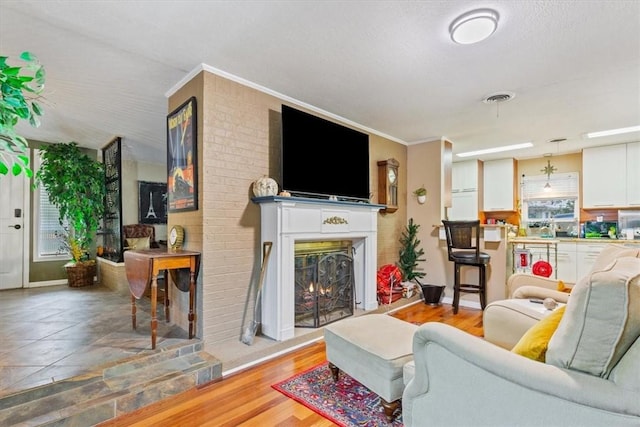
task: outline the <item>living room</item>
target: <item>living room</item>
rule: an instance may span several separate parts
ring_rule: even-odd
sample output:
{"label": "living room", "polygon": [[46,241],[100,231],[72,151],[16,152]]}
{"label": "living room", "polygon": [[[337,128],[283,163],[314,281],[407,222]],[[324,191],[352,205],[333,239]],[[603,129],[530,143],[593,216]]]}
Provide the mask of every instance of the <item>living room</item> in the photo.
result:
{"label": "living room", "polygon": [[[278,177],[280,173],[280,114],[283,103],[369,133],[370,185],[373,203],[379,199],[376,161],[394,158],[399,162],[398,211],[377,216],[377,266],[396,262],[399,246],[398,238],[408,219],[413,218],[422,225],[420,237],[427,251],[424,267],[428,281],[451,284],[451,266],[443,257],[443,245],[434,226],[441,224],[444,193],[441,183],[443,161],[439,162],[444,134],[453,144],[453,153],[463,152],[464,143],[446,130],[434,134],[424,133],[417,137],[408,134],[400,140],[387,136],[393,132],[374,132],[375,126],[361,126],[359,117],[350,115],[351,104],[335,107],[319,98],[318,102],[301,102],[306,96],[294,97],[272,85],[259,85],[220,71],[225,68],[214,62],[209,65],[182,67],[181,73],[173,72],[174,79],[158,92],[166,95],[161,108],[163,117],[194,95],[198,102],[198,155],[200,208],[196,211],[169,214],[168,229],[177,224],[185,228],[185,249],[203,252],[203,259],[197,292],[197,329],[209,352],[216,354],[232,343],[237,343],[246,319],[246,297],[259,272],[262,253],[260,230],[260,206],[251,201],[253,182],[263,176]],[[484,105],[476,99],[494,90],[502,90],[505,86],[489,88],[487,83],[472,100],[485,110],[480,113],[487,122],[517,121],[523,128],[530,111],[521,114],[523,118],[515,118],[519,100],[526,97],[526,91],[519,91],[513,102]],[[551,162],[557,165],[566,151],[575,151],[574,145],[582,141],[576,136],[561,147],[564,152],[558,153],[556,144],[547,144],[546,140],[566,134],[560,125],[535,141],[544,147],[544,153],[552,153]],[[172,296],[175,312],[172,317],[182,328],[187,328],[187,295],[176,291]],[[638,107],[633,105],[620,114],[615,125],[598,124],[597,129],[637,125]],[[313,90],[324,93],[349,92],[350,88],[336,82],[331,86],[319,82]],[[540,171],[547,163],[543,154],[526,155],[532,170]],[[423,184],[428,188],[427,204],[419,205],[411,192]],[[156,133],[164,146],[164,123],[156,124]],[[590,211],[580,221],[595,219],[601,211]],[[435,111],[428,121],[437,121],[441,118]],[[296,73],[290,70],[285,79],[294,80]],[[625,83],[630,81],[626,72],[620,76]],[[503,268],[507,275],[506,250],[503,246],[505,260]],[[34,138],[55,141],[58,136]],[[495,273],[495,280],[504,282],[505,278]],[[131,151],[145,148],[132,144]],[[10,10],[11,13],[24,14],[24,10]],[[38,53],[38,45],[28,48]],[[630,24],[629,35],[636,28]],[[422,87],[425,98],[430,93]],[[595,130],[585,125],[583,131]],[[55,69],[50,69],[55,82]],[[349,86],[356,87],[358,82],[351,82]],[[514,80],[508,87],[518,86]],[[630,87],[638,84],[631,79]],[[633,142],[638,138],[621,140]],[[545,109],[539,103],[536,109]],[[507,8],[503,15],[510,16]]]}

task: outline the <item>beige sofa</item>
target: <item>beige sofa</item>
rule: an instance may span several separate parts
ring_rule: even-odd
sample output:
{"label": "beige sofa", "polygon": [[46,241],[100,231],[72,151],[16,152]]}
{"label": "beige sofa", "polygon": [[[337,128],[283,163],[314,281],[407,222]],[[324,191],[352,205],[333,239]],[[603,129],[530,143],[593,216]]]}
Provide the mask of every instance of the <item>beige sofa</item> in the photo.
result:
{"label": "beige sofa", "polygon": [[[640,426],[640,298],[640,250],[612,246],[602,253],[591,273],[577,283],[567,302],[565,313],[549,344],[546,362],[534,361],[444,324],[428,323],[419,327],[414,336],[414,362],[405,367],[406,388],[403,394],[403,423],[409,426]],[[516,286],[511,290],[514,294],[523,286],[532,286],[529,280],[526,285]],[[558,284],[556,280],[546,288],[552,292]]]}

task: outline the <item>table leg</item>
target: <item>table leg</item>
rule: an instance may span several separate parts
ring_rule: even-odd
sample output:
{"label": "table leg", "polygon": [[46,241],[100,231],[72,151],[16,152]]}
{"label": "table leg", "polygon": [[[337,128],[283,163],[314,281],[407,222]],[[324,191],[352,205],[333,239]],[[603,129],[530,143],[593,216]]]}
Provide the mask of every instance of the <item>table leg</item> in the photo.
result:
{"label": "table leg", "polygon": [[137,329],[136,312],[137,311],[136,304],[136,299],[132,293],[131,298],[131,307],[132,323],[132,327],[134,330]]}
{"label": "table leg", "polygon": [[189,339],[192,339],[194,336],[194,308],[195,286],[195,265],[196,261],[192,256],[191,262],[190,275],[189,300],[189,312],[188,316],[189,324]]}
{"label": "table leg", "polygon": [[169,274],[169,270],[165,270],[164,273],[164,300],[165,316],[165,320],[168,324],[170,322],[170,318],[169,301],[168,292]]}
{"label": "table leg", "polygon": [[154,274],[152,278],[151,289],[151,337],[152,349],[156,349],[157,327],[157,274]]}

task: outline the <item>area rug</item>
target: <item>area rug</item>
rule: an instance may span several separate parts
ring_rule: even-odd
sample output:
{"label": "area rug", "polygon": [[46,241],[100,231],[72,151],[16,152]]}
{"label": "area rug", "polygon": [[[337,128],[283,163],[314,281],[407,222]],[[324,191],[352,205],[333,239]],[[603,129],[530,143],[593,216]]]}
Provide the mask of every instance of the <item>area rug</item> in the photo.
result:
{"label": "area rug", "polygon": [[308,370],[279,383],[272,385],[272,387],[340,426],[347,427],[361,427],[388,426],[399,427],[403,426],[401,414],[397,415],[392,423],[388,422],[380,403],[380,398],[374,393],[354,379],[341,371],[338,383],[333,381],[327,362],[324,362]]}

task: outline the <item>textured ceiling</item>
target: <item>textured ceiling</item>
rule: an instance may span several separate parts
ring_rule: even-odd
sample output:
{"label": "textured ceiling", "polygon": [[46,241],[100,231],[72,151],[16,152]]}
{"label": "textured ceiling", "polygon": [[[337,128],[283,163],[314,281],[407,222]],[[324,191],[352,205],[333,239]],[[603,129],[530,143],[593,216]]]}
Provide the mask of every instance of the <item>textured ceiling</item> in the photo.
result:
{"label": "textured ceiling", "polygon": [[[167,92],[196,67],[205,64],[407,144],[445,137],[453,141],[454,153],[532,140],[534,148],[480,158],[485,159],[513,156],[520,158],[579,151],[580,147],[640,140],[640,133],[590,140],[583,139],[584,132],[640,125],[640,1],[371,1],[135,1],[0,1],[0,55],[16,57],[24,49],[37,55],[48,71],[42,125],[38,130],[21,125],[20,131],[29,138],[53,142],[77,141],[81,145],[99,149],[115,136],[123,136],[126,156],[153,163],[165,162],[165,119],[167,112]],[[492,37],[476,45],[456,45],[449,40],[448,25],[461,13],[480,7],[492,7],[500,13],[499,29]],[[499,105],[482,103],[484,96],[501,91],[515,92],[515,99]],[[562,145],[546,142],[559,137],[568,138]]]}

